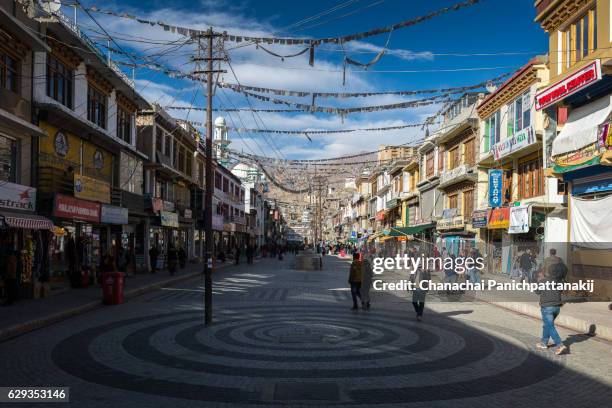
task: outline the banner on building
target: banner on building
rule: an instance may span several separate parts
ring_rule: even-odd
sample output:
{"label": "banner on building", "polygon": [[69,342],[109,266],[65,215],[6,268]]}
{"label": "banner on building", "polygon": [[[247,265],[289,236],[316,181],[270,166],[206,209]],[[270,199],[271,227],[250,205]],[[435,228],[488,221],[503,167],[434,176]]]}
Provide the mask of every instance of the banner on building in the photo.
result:
{"label": "banner on building", "polygon": [[102,203],[101,208],[100,218],[102,223],[114,224],[123,225],[128,224],[129,211],[127,208],[109,205],[103,204]]}
{"label": "banner on building", "polygon": [[178,214],[174,212],[165,211],[161,210],[163,211],[160,211],[160,218],[161,224],[162,226],[178,228],[179,227],[179,223]]}
{"label": "banner on building", "polygon": [[0,208],[27,211],[36,211],[36,188],[7,182],[0,183]]}
{"label": "banner on building", "polygon": [[100,219],[100,204],[98,203],[82,200],[68,196],[56,194],[55,198],[53,216],[61,218],[74,219],[92,222],[93,223],[98,223]]}
{"label": "banner on building", "polygon": [[511,154],[529,146],[535,143],[536,137],[532,127],[530,126],[516,133],[512,136],[497,143],[492,148],[495,160],[499,160]]}
{"label": "banner on building", "polygon": [[472,214],[472,227],[477,228],[485,228],[487,227],[488,219],[488,210],[474,210]]}
{"label": "banner on building", "polygon": [[74,196],[78,198],[101,202],[104,203],[110,203],[110,184],[106,182],[79,174],[74,174]]}
{"label": "banner on building", "polygon": [[530,206],[516,206],[510,208],[508,234],[514,234],[525,233],[529,231],[530,225],[531,215]]}
{"label": "banner on building", "polygon": [[498,207],[490,210],[487,228],[490,229],[507,229],[509,226],[509,221],[510,207]]}
{"label": "banner on building", "polygon": [[535,95],[535,104],[536,110],[540,110],[554,104],[602,79],[601,64],[601,60],[597,59],[568,77],[552,85]]}
{"label": "banner on building", "polygon": [[489,181],[489,206],[493,208],[501,206],[503,201],[502,194],[502,190],[503,180],[502,182],[503,175],[503,171],[500,169],[489,169],[488,175]]}

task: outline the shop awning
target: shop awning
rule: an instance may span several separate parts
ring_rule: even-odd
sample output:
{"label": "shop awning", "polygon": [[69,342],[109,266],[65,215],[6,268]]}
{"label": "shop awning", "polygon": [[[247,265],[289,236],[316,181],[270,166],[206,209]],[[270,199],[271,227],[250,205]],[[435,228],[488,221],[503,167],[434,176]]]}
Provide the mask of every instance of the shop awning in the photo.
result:
{"label": "shop awning", "polygon": [[406,236],[416,234],[433,227],[434,226],[433,222],[428,224],[425,224],[413,226],[403,227],[390,227],[388,236],[393,237],[402,236]]}
{"label": "shop awning", "polygon": [[0,219],[6,226],[14,228],[44,230],[52,230],[54,226],[51,220],[39,215],[31,214],[26,214],[7,212],[0,212]]}
{"label": "shop awning", "polygon": [[581,149],[586,146],[597,142],[599,125],[605,122],[612,110],[611,96],[606,96],[570,112],[567,122],[559,134],[553,142],[552,149],[552,156],[556,156]]}

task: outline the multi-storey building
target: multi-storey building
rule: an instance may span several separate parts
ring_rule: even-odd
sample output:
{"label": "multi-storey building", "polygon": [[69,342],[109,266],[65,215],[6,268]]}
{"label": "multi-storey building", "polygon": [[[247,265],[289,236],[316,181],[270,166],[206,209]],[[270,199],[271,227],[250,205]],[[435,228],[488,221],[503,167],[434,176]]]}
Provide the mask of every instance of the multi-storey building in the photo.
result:
{"label": "multi-storey building", "polygon": [[[549,35],[549,64],[550,80],[548,86],[538,91],[535,96],[535,109],[546,114],[544,129],[545,147],[551,159],[545,163],[545,173],[557,175],[567,185],[568,197],[568,226],[565,235],[573,244],[568,253],[569,261],[574,276],[585,278],[598,278],[612,274],[610,251],[612,239],[612,217],[601,217],[608,212],[612,202],[612,139],[610,132],[610,114],[612,110],[612,62],[611,5],[609,0],[539,0],[535,2],[536,20]],[[600,288],[610,290],[612,285],[601,284]]]}
{"label": "multi-storey building", "polygon": [[476,162],[479,122],[476,107],[484,95],[476,93],[468,93],[461,97],[443,112],[443,120],[438,131],[434,135],[434,142],[437,148],[437,166],[439,177],[438,190],[442,193],[441,198],[443,209],[437,221],[436,229],[440,239],[440,245],[455,254],[474,238],[474,232],[470,223],[476,196],[476,185],[477,175]]}
{"label": "multi-storey building", "polygon": [[[39,31],[47,46],[45,50],[34,52],[32,74],[34,78],[33,93],[37,111],[36,122],[47,134],[37,145],[38,212],[52,218],[56,227],[52,240],[51,266],[56,271],[69,271],[71,275],[91,275],[99,269],[103,255],[113,252],[121,268],[125,270],[136,268],[146,259],[145,224],[142,211],[143,177],[143,162],[148,156],[137,150],[135,116],[137,110],[148,108],[148,103],[134,90],[134,84],[108,57],[103,55],[69,18],[57,11],[40,24]],[[75,253],[66,255],[66,248]]]}
{"label": "multi-storey building", "polygon": [[[51,50],[46,42],[40,40],[36,33],[38,24],[26,16],[21,8],[15,7],[13,2],[2,0],[0,4],[0,199],[0,237],[4,254],[0,258],[0,265],[6,265],[9,256],[19,256],[19,261],[14,284],[22,297],[32,297],[35,293],[35,287],[40,279],[49,275],[49,268],[47,264],[42,264],[40,260],[48,257],[48,246],[43,244],[49,241],[51,234],[49,230],[53,225],[49,219],[37,215],[37,188],[36,154],[39,140],[48,137],[40,128],[32,123],[35,118],[35,108],[32,96],[34,56],[36,52],[46,52]],[[0,286],[7,287],[4,281],[6,274],[1,273]],[[27,259],[39,261],[27,263]]]}
{"label": "multi-storey building", "polygon": [[[487,253],[496,255],[488,258],[495,263],[488,268],[493,272],[510,273],[514,268],[513,263],[519,252],[529,248],[544,257],[550,243],[565,241],[565,234],[558,234],[567,228],[564,190],[563,184],[553,177],[546,177],[544,169],[548,160],[544,142],[545,125],[543,113],[535,109],[534,101],[536,93],[548,84],[547,57],[535,57],[492,93],[477,107],[481,120],[479,166],[479,182],[484,188],[480,189],[473,223],[480,228],[479,238],[485,245]],[[498,183],[498,194],[490,194],[494,183]],[[565,253],[565,245],[556,246],[560,254]]]}
{"label": "multi-storey building", "polygon": [[138,119],[138,147],[150,158],[145,164],[145,193],[148,198],[147,208],[150,216],[148,225],[147,248],[155,247],[159,250],[158,267],[163,267],[166,253],[170,245],[183,247],[191,259],[197,256],[194,252],[194,210],[192,206],[192,188],[198,188],[199,169],[194,172],[194,158],[199,137],[198,132],[188,124],[176,120],[155,103],[153,109],[139,112]]}

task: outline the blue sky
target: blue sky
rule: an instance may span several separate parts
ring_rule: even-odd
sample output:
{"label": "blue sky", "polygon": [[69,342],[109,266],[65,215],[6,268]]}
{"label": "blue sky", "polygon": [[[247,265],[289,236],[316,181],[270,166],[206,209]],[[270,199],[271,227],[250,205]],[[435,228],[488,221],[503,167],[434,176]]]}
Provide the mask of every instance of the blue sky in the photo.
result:
{"label": "blue sky", "polygon": [[[282,61],[250,46],[230,51],[232,65],[241,84],[287,89],[314,91],[372,91],[418,89],[470,85],[519,68],[533,56],[547,51],[547,35],[534,21],[533,0],[486,0],[481,3],[392,33],[388,54],[366,72],[354,66],[348,75],[346,85],[342,87],[342,54],[338,46],[326,45],[317,50],[315,67],[308,67],[307,55]],[[103,2],[86,0],[81,3],[133,14],[146,19],[197,28],[212,26],[216,29],[244,35],[280,35],[290,37],[330,37],[364,31],[406,20],[455,3],[460,0],[354,0],[314,0],[301,2],[276,0],[210,1],[143,1]],[[423,136],[420,128],[389,132],[313,136],[313,143],[302,136],[247,134],[230,134],[233,148],[266,156],[288,158],[322,158],[376,149],[379,144],[401,144]],[[277,129],[330,129],[378,127],[420,122],[440,108],[434,105],[422,108],[352,115],[344,118],[326,114],[291,114],[261,113],[258,117],[248,112],[226,115],[227,122],[232,126]],[[154,71],[139,68],[136,72],[137,89],[152,102],[162,104],[205,106],[201,87],[189,81],[173,79]],[[167,45],[147,44],[142,41],[173,41],[181,38],[157,28],[118,18],[95,13],[93,15],[124,49],[143,55],[170,50]],[[370,60],[387,40],[387,34],[347,45],[349,57],[364,62]],[[329,106],[352,106],[394,103],[412,99],[408,97],[383,96],[367,98],[318,100],[318,104]],[[189,71],[188,56],[193,53],[193,46],[187,45],[180,50],[164,55],[160,60],[164,65]],[[249,107],[245,97],[225,89],[216,93],[214,105],[229,107]],[[83,14],[79,19],[82,26],[93,38],[103,44],[107,43],[91,20]],[[339,9],[297,27],[285,28],[295,23],[340,5]],[[278,53],[291,53],[301,47],[269,46]],[[430,72],[439,70],[504,67],[504,68],[449,72]],[[264,108],[279,108],[283,106],[252,101],[253,106]],[[189,119],[203,121],[203,112],[190,112]],[[228,82],[237,82],[229,72],[222,78]],[[184,117],[186,112],[170,111],[175,117]],[[409,73],[375,72],[375,71],[420,71]],[[305,103],[309,99],[284,98]],[[468,54],[463,56],[443,54]]]}

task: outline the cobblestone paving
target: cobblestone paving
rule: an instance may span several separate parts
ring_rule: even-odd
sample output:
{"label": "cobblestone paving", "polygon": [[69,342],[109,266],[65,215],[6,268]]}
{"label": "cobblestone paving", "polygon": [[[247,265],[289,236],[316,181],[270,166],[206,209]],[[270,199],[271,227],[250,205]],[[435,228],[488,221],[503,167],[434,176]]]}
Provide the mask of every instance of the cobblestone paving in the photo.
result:
{"label": "cobblestone paving", "polygon": [[540,322],[486,304],[462,302],[443,303],[430,293],[423,323],[416,322],[406,293],[373,293],[371,311],[350,312],[350,293],[346,287],[348,262],[327,256],[324,271],[292,271],[290,255],[284,262],[268,258],[252,266],[245,265],[222,271],[215,277],[215,325],[203,326],[203,284],[198,280],[154,292],[122,305],[98,310],[0,344],[0,386],[70,386],[71,407],[113,407],[356,406],[473,407],[606,406],[612,401],[611,344],[561,329],[561,335],[569,340],[571,353],[557,358],[550,350],[534,350],[540,331]]}

